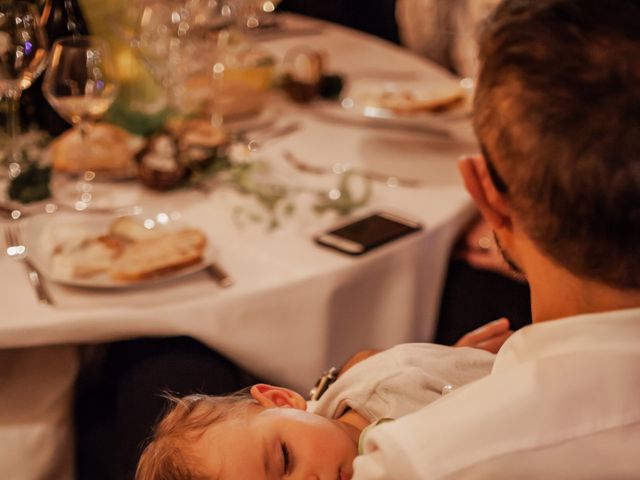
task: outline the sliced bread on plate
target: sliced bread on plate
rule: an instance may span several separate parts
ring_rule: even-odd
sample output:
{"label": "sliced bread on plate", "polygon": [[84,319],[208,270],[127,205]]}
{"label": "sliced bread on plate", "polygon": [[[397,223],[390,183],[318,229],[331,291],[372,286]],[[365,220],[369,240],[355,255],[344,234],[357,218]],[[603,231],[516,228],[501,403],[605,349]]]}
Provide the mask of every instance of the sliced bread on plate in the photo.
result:
{"label": "sliced bread on plate", "polygon": [[109,276],[115,280],[132,282],[163,275],[176,270],[196,263],[202,260],[204,249],[206,245],[206,237],[201,231],[194,229],[184,229],[179,231],[169,233],[156,237],[143,240],[129,246],[111,265],[108,270]]}

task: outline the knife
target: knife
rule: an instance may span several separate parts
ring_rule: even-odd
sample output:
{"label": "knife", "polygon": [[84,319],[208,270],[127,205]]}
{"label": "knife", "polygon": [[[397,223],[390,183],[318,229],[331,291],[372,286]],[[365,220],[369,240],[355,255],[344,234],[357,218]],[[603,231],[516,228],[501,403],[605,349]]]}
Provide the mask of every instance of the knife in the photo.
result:
{"label": "knife", "polygon": [[234,282],[230,275],[217,263],[214,262],[207,266],[206,270],[214,279],[220,287],[225,288],[232,286]]}

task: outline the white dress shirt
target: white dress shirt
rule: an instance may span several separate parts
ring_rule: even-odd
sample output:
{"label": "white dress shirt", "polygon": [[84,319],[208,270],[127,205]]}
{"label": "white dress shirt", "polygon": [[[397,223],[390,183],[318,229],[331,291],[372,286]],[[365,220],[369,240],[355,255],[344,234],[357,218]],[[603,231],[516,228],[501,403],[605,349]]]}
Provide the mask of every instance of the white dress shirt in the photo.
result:
{"label": "white dress shirt", "polygon": [[579,316],[531,325],[515,333],[500,350],[490,375],[457,390],[417,412],[377,428],[365,441],[365,454],[355,460],[354,480],[469,479],[640,479],[640,308]]}
{"label": "white dress shirt", "polygon": [[375,355],[353,366],[337,379],[315,404],[310,405],[309,411],[325,417],[337,419],[348,409],[352,409],[372,423],[382,419],[396,419],[418,410],[424,406],[441,398],[443,393],[465,385],[489,374],[491,370],[495,355],[482,350],[467,348],[457,348],[425,343],[411,343],[398,345]]}

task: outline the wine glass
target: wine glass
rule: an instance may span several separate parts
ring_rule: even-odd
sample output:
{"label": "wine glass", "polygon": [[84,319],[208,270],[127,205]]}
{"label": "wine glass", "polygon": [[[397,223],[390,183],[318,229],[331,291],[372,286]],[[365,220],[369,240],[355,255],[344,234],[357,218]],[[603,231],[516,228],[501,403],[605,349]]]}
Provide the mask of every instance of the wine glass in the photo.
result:
{"label": "wine glass", "polygon": [[46,66],[47,39],[35,8],[27,2],[18,1],[0,4],[0,95],[6,97],[8,104],[8,114],[7,131],[9,138],[9,147],[7,157],[10,177],[15,177],[20,174],[23,155],[18,145],[17,138],[20,132],[19,109],[21,95],[23,90],[27,89],[42,72]]}
{"label": "wine glass", "polygon": [[77,210],[83,210],[88,207],[93,197],[93,186],[92,181],[96,179],[96,171],[91,165],[92,155],[91,124],[100,119],[113,103],[118,91],[118,84],[108,47],[102,39],[91,36],[75,36],[58,39],[52,46],[50,64],[45,74],[42,88],[46,99],[62,117],[69,121],[79,131],[81,147],[87,158],[87,167],[83,173],[80,181],[76,186],[79,196],[74,205]]}
{"label": "wine glass", "polygon": [[147,67],[148,71],[164,90],[168,106],[180,112],[184,91],[184,83],[189,65],[185,52],[190,32],[190,11],[182,0],[147,0],[142,4],[136,24],[135,35],[132,45]]}
{"label": "wine glass", "polygon": [[[136,27],[136,32],[132,44],[143,60],[154,78],[165,90],[168,105],[179,115],[188,115],[198,102],[201,88],[211,89],[215,88],[214,81],[202,85],[203,73],[209,71],[218,61],[219,44],[224,41],[226,29],[234,23],[233,12],[224,0],[148,0],[142,5]],[[193,90],[195,81],[197,89]]]}

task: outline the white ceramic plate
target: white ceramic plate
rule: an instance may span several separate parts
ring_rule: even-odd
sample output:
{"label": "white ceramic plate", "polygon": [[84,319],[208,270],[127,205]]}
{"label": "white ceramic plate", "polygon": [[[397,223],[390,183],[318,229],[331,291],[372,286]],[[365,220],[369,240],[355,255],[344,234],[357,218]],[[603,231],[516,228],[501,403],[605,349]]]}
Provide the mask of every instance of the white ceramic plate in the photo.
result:
{"label": "white ceramic plate", "polygon": [[[118,216],[108,214],[66,213],[60,213],[30,217],[25,225],[24,234],[30,256],[45,276],[52,281],[69,286],[100,289],[119,289],[148,286],[184,277],[207,268],[215,261],[215,250],[208,242],[200,262],[162,275],[133,282],[119,281],[114,280],[105,273],[100,273],[94,276],[83,278],[77,278],[60,268],[56,269],[54,249],[62,243],[80,241],[107,233],[110,225]],[[159,212],[140,213],[127,216],[150,229],[168,231],[178,230],[187,227],[181,219],[179,213]]]}
{"label": "white ceramic plate", "polygon": [[[322,116],[340,121],[365,125],[415,130],[442,136],[450,136],[457,123],[469,121],[471,111],[468,91],[459,86],[456,82],[444,83],[430,86],[420,81],[391,82],[372,79],[359,79],[349,83],[338,102],[320,102],[317,107],[317,112]],[[461,95],[463,99],[454,107],[441,111],[429,111],[426,106],[450,98]],[[398,103],[396,108],[392,108],[393,99],[400,99],[406,96],[404,104]]]}

